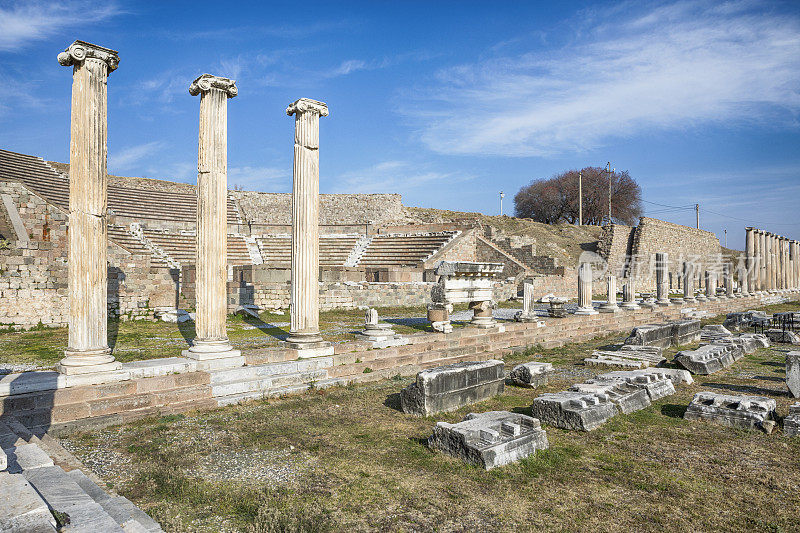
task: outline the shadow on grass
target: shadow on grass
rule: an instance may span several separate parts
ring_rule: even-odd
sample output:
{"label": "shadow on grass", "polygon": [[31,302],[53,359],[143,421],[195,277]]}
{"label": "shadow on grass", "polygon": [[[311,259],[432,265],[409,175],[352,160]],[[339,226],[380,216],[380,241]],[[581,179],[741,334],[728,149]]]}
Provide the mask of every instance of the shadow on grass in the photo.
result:
{"label": "shadow on grass", "polygon": [[785,379],[783,378],[772,376],[766,376],[754,375],[751,379],[767,381],[780,382],[785,382]]}
{"label": "shadow on grass", "polygon": [[388,407],[397,411],[402,412],[401,402],[400,397],[400,393],[392,393],[387,396],[384,402],[384,406]]}
{"label": "shadow on grass", "polygon": [[785,367],[785,363],[770,361],[764,361],[759,363],[760,364],[766,366],[772,366],[776,367],[783,368]]}
{"label": "shadow on grass", "polygon": [[285,340],[290,334],[284,330],[273,325],[265,322],[261,319],[245,313],[243,317],[243,321],[268,335],[279,340]]}
{"label": "shadow on grass", "polygon": [[771,395],[780,396],[788,395],[786,391],[782,390],[769,389],[755,386],[745,385],[737,385],[722,383],[704,383],[703,385],[710,388],[726,390],[737,392],[762,396],[767,396]]}
{"label": "shadow on grass", "polygon": [[193,346],[193,341],[196,337],[195,321],[191,320],[189,320],[182,322],[177,322],[177,326],[179,331],[189,346]]}
{"label": "shadow on grass", "polygon": [[410,317],[412,318],[390,318],[382,320],[387,323],[404,326],[418,331],[427,332],[431,332],[430,323],[425,318]]}
{"label": "shadow on grass", "polygon": [[532,413],[531,408],[532,407],[529,406],[525,407],[515,407],[511,409],[512,412],[516,414],[520,414],[528,416],[533,416]]}
{"label": "shadow on grass", "polygon": [[113,351],[116,345],[119,332],[120,319],[117,317],[113,318],[109,318],[107,321],[107,339],[109,348]]}
{"label": "shadow on grass", "polygon": [[684,405],[670,404],[664,404],[661,408],[661,414],[670,417],[683,419],[688,406]]}

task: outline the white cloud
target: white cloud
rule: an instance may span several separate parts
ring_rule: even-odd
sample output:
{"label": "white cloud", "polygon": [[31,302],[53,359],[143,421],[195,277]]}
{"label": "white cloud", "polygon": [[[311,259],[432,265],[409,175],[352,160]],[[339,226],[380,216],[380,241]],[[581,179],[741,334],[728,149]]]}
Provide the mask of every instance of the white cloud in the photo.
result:
{"label": "white cloud", "polygon": [[405,194],[425,187],[433,191],[446,185],[451,186],[456,182],[472,179],[472,176],[457,175],[456,173],[445,173],[428,170],[404,161],[385,161],[362,170],[345,172],[337,178],[334,192],[345,193],[384,193],[389,192]]}
{"label": "white cloud", "polygon": [[[611,138],[629,136],[648,129],[682,128],[711,123],[731,122],[738,124],[760,121],[783,125],[797,125],[791,115],[800,109],[800,19],[795,15],[752,10],[749,3],[731,2],[721,6],[708,2],[686,1],[663,5],[633,16],[615,11],[613,20],[595,20],[596,11],[590,18],[595,29],[579,28],[580,40],[560,49],[493,58],[438,71],[433,86],[416,92],[403,111],[419,123],[421,139],[433,151],[449,154],[543,156],[595,148]],[[632,10],[637,4],[625,4]]]}
{"label": "white cloud", "polygon": [[0,51],[10,51],[20,49],[31,41],[45,39],[59,31],[70,28],[84,26],[106,20],[123,12],[114,1],[100,5],[84,1],[51,2],[23,1],[0,7]]}
{"label": "white cloud", "polygon": [[109,152],[108,161],[109,172],[113,174],[118,173],[126,173],[140,167],[141,163],[150,158],[162,148],[162,142],[155,141],[129,147],[118,151]]}

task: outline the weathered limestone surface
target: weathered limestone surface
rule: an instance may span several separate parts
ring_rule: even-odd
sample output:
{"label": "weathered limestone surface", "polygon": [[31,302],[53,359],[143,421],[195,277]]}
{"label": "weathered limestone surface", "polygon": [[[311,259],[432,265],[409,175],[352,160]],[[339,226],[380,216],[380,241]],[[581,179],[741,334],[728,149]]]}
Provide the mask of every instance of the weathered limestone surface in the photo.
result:
{"label": "weathered limestone surface", "polygon": [[796,345],[800,345],[800,337],[795,332],[788,330],[776,329],[775,328],[767,330],[766,334],[770,341],[780,343]]}
{"label": "weathered limestone surface", "polygon": [[69,318],[68,348],[58,367],[59,371],[67,375],[118,370],[120,366],[111,354],[107,339],[107,82],[108,74],[117,68],[119,59],[116,51],[81,41],[76,41],[57,57],[60,65],[73,67],[70,144],[70,190],[68,264]]}
{"label": "weathered limestone surface", "polygon": [[747,429],[760,429],[765,421],[774,419],[776,404],[775,400],[766,397],[726,395],[703,391],[696,393],[684,416],[688,420],[701,420],[710,421],[731,427],[735,427]]}
{"label": "weathered limestone surface", "polygon": [[786,358],[786,375],[785,379],[789,393],[792,397],[800,398],[800,351],[792,351],[787,353]]}
{"label": "weathered limestone surface", "polygon": [[765,312],[752,310],[751,311],[728,313],[724,322],[723,321],[723,326],[730,331],[739,331],[744,328],[750,327],[758,320],[767,320],[768,316]]}
{"label": "weathered limestone surface", "polygon": [[416,381],[401,391],[401,405],[403,412],[420,416],[428,416],[435,413],[451,411],[502,393],[504,389],[504,366],[502,361],[490,360],[478,362],[462,362],[423,371],[417,374]]}
{"label": "weathered limestone surface", "polygon": [[377,310],[369,308],[365,312],[365,322],[364,329],[358,333],[364,340],[371,343],[373,348],[383,348],[408,344],[408,340],[395,333],[390,324],[383,323],[379,323]]}
{"label": "weathered limestone surface", "polygon": [[669,298],[668,273],[668,269],[669,263],[668,254],[664,253],[656,253],[655,255],[656,267],[656,287],[657,291],[656,302],[657,306],[668,306],[672,304]]}
{"label": "weathered limestone surface", "polygon": [[294,163],[292,197],[292,228],[290,333],[286,345],[299,350],[317,350],[319,355],[332,355],[332,346],[323,340],[319,332],[319,119],[329,115],[328,106],[323,102],[302,98],[288,106],[286,114],[295,116]]}
{"label": "weathered limestone surface", "polygon": [[441,261],[435,269],[435,273],[439,278],[437,286],[432,289],[431,296],[434,304],[441,304],[468,303],[473,312],[473,318],[469,324],[477,327],[486,329],[496,327],[497,323],[493,318],[492,312],[494,305],[494,282],[504,267],[504,263],[492,263],[457,261],[459,262]]}
{"label": "weathered limestone surface", "polygon": [[784,434],[788,437],[796,437],[800,436],[800,402],[789,406],[789,414],[784,419],[784,428],[783,426]]}
{"label": "weathered limestone surface", "polygon": [[621,379],[633,378],[643,376],[649,376],[654,380],[669,379],[673,384],[673,386],[684,384],[693,384],[693,379],[689,371],[681,369],[661,368],[647,368],[647,369],[624,371],[613,371],[598,375],[598,379]]}
{"label": "weathered limestone surface", "polygon": [[226,328],[227,304],[227,100],[236,96],[239,92],[233,79],[204,74],[194,80],[189,87],[189,93],[193,96],[201,95],[199,120],[197,206],[196,305],[195,329],[197,335],[191,347],[183,352],[184,356],[200,361],[226,359],[231,360],[231,366],[240,366],[245,363],[240,351],[233,349],[229,342]]}
{"label": "weathered limestone surface", "polygon": [[617,366],[631,368],[644,368],[653,365],[657,365],[666,360],[662,353],[662,348],[656,346],[636,345],[622,345],[618,350],[614,351],[598,350],[594,350],[589,358],[584,359],[585,363],[590,366]]}
{"label": "weathered limestone surface", "polygon": [[683,286],[683,299],[685,303],[695,303],[696,299],[694,293],[694,281],[695,271],[694,266],[690,263],[685,261],[682,265],[682,269],[681,273]]}
{"label": "weathered limestone surface", "polygon": [[694,374],[708,375],[730,366],[744,355],[742,348],[732,344],[710,344],[698,347],[696,350],[685,350],[678,353],[673,360]]}
{"label": "weathered limestone surface", "polygon": [[525,281],[523,284],[523,307],[522,311],[515,314],[515,320],[519,322],[535,322],[539,320],[538,316],[536,314],[534,306],[535,301],[534,294],[534,286],[532,282]]}
{"label": "weathered limestone surface", "polygon": [[626,280],[623,285],[623,301],[621,305],[622,309],[633,310],[640,309],[640,307],[637,303],[635,297],[635,278],[631,275],[624,279]]}
{"label": "weathered limestone surface", "polygon": [[619,380],[591,380],[586,383],[576,384],[570,387],[571,391],[590,394],[599,394],[608,396],[609,400],[614,403],[623,414],[631,413],[642,409],[650,405],[651,401],[645,388],[635,386],[625,381]]}
{"label": "weathered limestone surface", "polygon": [[534,417],[550,425],[564,429],[588,431],[595,429],[617,414],[617,409],[607,394],[584,393],[575,391],[565,391],[556,393],[546,393],[534,399],[531,410]]}
{"label": "weathered limestone surface", "polygon": [[553,371],[553,367],[551,363],[537,362],[526,362],[518,365],[514,367],[509,376],[510,382],[515,385],[530,388],[535,388],[547,384],[549,380],[549,374]]}
{"label": "weathered limestone surface", "polygon": [[578,304],[579,306],[575,312],[576,315],[593,315],[599,313],[592,307],[592,267],[590,262],[585,262],[580,264],[578,271]]}
{"label": "weathered limestone surface", "polygon": [[30,533],[44,533],[56,531],[56,522],[47,505],[23,475],[0,472],[0,512],[0,531],[7,532]]}
{"label": "weathered limestone surface", "polygon": [[630,335],[625,341],[625,345],[640,345],[655,346],[666,348],[675,345],[681,345],[696,342],[700,337],[700,320],[681,320],[659,324],[651,324],[635,327]]}
{"label": "weathered limestone surface", "polygon": [[607,301],[599,307],[599,311],[606,313],[614,313],[622,311],[617,304],[616,297],[617,292],[616,283],[616,278],[613,274],[609,273],[606,277]]}
{"label": "weathered limestone surface", "polygon": [[429,447],[440,450],[469,463],[481,466],[487,470],[515,462],[548,447],[547,437],[538,420],[529,416],[502,411],[494,411],[479,414],[469,413],[462,422],[454,424],[439,421],[434,428],[433,434],[428,440]]}

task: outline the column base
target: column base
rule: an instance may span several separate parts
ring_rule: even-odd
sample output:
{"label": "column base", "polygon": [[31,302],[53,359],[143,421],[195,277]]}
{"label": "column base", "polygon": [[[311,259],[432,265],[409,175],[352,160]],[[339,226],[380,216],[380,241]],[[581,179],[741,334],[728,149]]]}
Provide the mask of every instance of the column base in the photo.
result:
{"label": "column base", "polygon": [[470,320],[469,324],[474,327],[482,329],[490,329],[496,327],[498,323],[493,317],[489,316],[490,317],[474,317]]}
{"label": "column base", "polygon": [[195,339],[191,347],[182,351],[182,356],[198,361],[198,370],[212,370],[226,368],[233,368],[245,365],[245,357],[241,355],[240,351],[233,348],[227,340],[205,340]]}
{"label": "column base", "polygon": [[655,302],[657,306],[664,307],[671,306],[672,304],[670,300],[658,300]]}
{"label": "column base", "polygon": [[684,303],[689,304],[693,304],[697,302],[696,298],[692,297],[684,297],[683,299]]}
{"label": "column base", "polygon": [[619,306],[623,309],[628,310],[634,310],[641,309],[641,305],[640,307],[636,302],[624,302]]}
{"label": "column base", "polygon": [[610,304],[606,303],[608,304],[603,304],[599,307],[598,311],[601,313],[617,313],[621,312],[621,308],[615,303],[614,304]]}
{"label": "column base", "polygon": [[533,314],[525,314],[522,312],[518,312],[520,313],[515,314],[514,321],[526,323],[537,322],[541,319],[537,315]]}
{"label": "column base", "polygon": [[331,343],[324,340],[318,332],[291,332],[284,345],[289,349],[295,351],[298,358],[309,358],[333,355],[333,347]]}
{"label": "column base", "polygon": [[675,298],[671,298],[671,303],[675,305],[682,305],[685,303],[683,298],[681,297],[677,297]]}
{"label": "column base", "polygon": [[600,313],[592,307],[578,307],[575,312],[574,314],[577,315],[595,315]]}
{"label": "column base", "polygon": [[103,349],[81,351],[79,350],[65,350],[65,356],[57,365],[58,372],[65,375],[76,375],[118,371],[122,368],[122,364],[116,361],[109,348],[101,348]]}

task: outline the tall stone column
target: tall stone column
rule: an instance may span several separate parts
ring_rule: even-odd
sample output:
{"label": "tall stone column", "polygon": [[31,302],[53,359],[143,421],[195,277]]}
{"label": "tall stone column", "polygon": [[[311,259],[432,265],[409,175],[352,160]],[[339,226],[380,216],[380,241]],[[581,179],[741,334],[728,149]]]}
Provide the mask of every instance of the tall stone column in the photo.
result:
{"label": "tall stone column", "polygon": [[772,292],[776,292],[778,288],[777,281],[777,248],[776,235],[769,233],[770,245],[770,288]]}
{"label": "tall stone column", "polygon": [[637,303],[635,297],[635,278],[632,273],[625,279],[623,286],[623,300],[621,307],[628,310],[633,310],[640,309],[640,307]]}
{"label": "tall stone column", "polygon": [[690,262],[684,261],[682,265],[683,299],[685,303],[692,303],[696,302],[694,294],[694,270],[693,266]]}
{"label": "tall stone column", "polygon": [[327,105],[323,102],[302,98],[288,106],[286,114],[295,117],[294,168],[293,179],[292,204],[291,305],[291,328],[287,343],[289,347],[299,350],[298,357],[304,357],[333,354],[333,348],[330,343],[323,340],[319,332],[319,125],[319,118],[329,114]]}
{"label": "tall stone column", "polygon": [[57,57],[60,65],[73,67],[70,140],[70,176],[68,254],[68,292],[69,296],[68,345],[65,356],[58,364],[58,371],[68,375],[113,371],[122,367],[112,355],[107,341],[107,75],[118,67],[119,59],[116,51],[81,41],[76,41]]}
{"label": "tall stone column", "polygon": [[590,263],[584,262],[579,265],[578,272],[578,302],[579,306],[575,312],[576,315],[594,315],[599,313],[592,307],[592,268]]}
{"label": "tall stone column", "polygon": [[725,263],[723,266],[723,282],[725,290],[725,298],[734,298],[733,287],[733,268],[731,263]]}
{"label": "tall stone column", "polygon": [[761,275],[763,264],[763,251],[760,230],[755,229],[753,232],[754,248],[754,261],[753,265],[754,269],[753,274],[753,283],[749,289],[755,294],[761,294],[763,290]]}
{"label": "tall stone column", "polygon": [[710,301],[714,301],[718,300],[716,293],[717,283],[716,274],[708,270],[705,272],[706,286],[706,299]]}
{"label": "tall stone column", "polygon": [[764,248],[765,266],[764,270],[765,280],[765,291],[771,292],[773,288],[772,269],[773,260],[772,253],[772,242],[771,235],[764,231],[764,241],[765,245]]}
{"label": "tall stone column", "polygon": [[208,361],[202,365],[209,368],[233,366],[242,366],[244,362],[239,351],[233,349],[228,340],[226,328],[227,304],[227,100],[236,96],[238,91],[234,80],[204,73],[190,84],[189,93],[193,96],[200,95],[197,200],[196,311],[196,336],[191,347],[183,352],[185,356],[202,361]]}
{"label": "tall stone column", "polygon": [[793,278],[792,289],[797,291],[800,286],[800,258],[798,257],[798,253],[800,250],[798,247],[798,242],[793,240],[790,244],[791,248],[792,280]]}
{"label": "tall stone column", "polygon": [[769,291],[768,279],[768,272],[769,268],[768,261],[769,257],[768,246],[768,241],[766,232],[760,230],[761,254],[761,266],[760,270],[761,290],[763,294]]}
{"label": "tall stone column", "polygon": [[782,253],[782,288],[785,292],[789,287],[789,258],[788,239],[785,237],[781,237]]}
{"label": "tall stone column", "polygon": [[736,296],[740,298],[750,296],[750,291],[749,286],[750,280],[748,276],[748,269],[743,265],[742,261],[740,261],[737,268],[737,274],[739,282],[740,287],[739,291]]}
{"label": "tall stone column", "polygon": [[745,287],[749,289],[754,287],[756,258],[755,228],[751,227],[746,227],[745,244],[745,253],[746,283],[744,278],[740,277],[740,284],[743,288],[742,293],[743,297],[749,295]]}
{"label": "tall stone column", "polygon": [[667,274],[668,270],[668,254],[664,253],[656,253],[655,259],[656,263],[656,287],[657,291],[656,300],[656,304],[660,306],[667,306],[671,305],[669,294]]}

